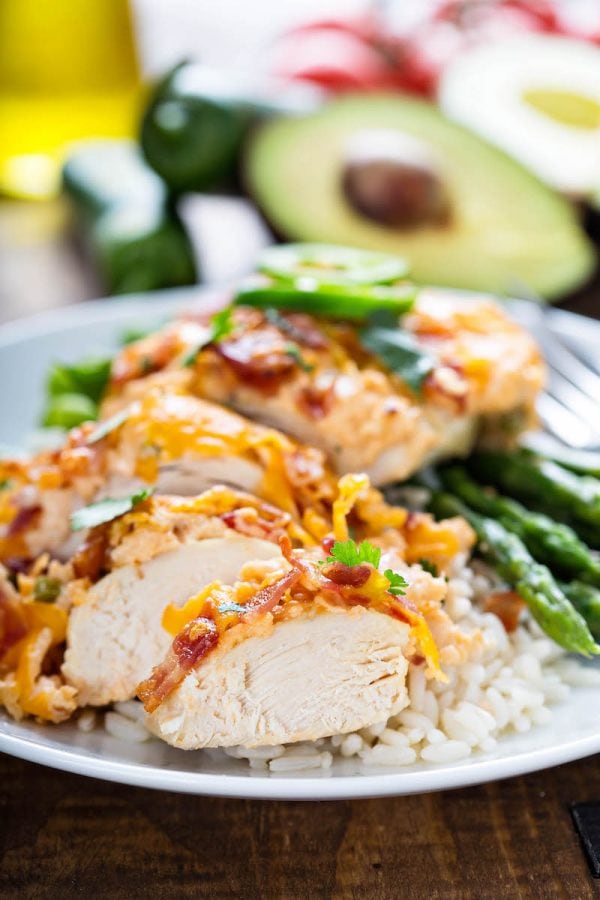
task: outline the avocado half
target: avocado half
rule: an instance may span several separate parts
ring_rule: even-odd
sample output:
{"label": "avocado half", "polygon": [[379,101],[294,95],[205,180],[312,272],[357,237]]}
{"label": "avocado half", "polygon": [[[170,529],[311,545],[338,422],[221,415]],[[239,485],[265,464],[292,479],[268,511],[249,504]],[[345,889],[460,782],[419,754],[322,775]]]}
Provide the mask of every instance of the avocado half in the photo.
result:
{"label": "avocado half", "polygon": [[[416,282],[509,294],[527,291],[551,300],[562,296],[587,280],[594,267],[595,255],[572,206],[508,156],[442,116],[433,105],[394,94],[372,95],[348,96],[330,103],[308,117],[272,120],[257,131],[247,149],[245,174],[249,190],[267,219],[279,234],[292,240],[336,243],[398,254],[407,258]],[[385,222],[365,213],[347,191],[350,151],[358,136],[363,146],[369,134],[385,134],[387,143],[396,134],[400,143],[408,141],[413,159],[416,148],[423,148],[424,170],[433,167],[444,198],[445,214],[419,221],[412,208],[406,218],[384,215]],[[428,185],[409,176],[408,198],[429,196]]]}

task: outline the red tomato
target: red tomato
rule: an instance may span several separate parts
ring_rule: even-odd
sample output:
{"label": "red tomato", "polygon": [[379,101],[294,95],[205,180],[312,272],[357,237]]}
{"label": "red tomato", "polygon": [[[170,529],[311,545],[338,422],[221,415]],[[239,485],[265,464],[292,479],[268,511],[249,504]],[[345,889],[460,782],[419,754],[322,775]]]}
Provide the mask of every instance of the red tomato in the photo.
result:
{"label": "red tomato", "polygon": [[360,36],[351,31],[337,28],[311,28],[298,30],[287,36],[279,46],[275,64],[277,74],[284,77],[309,81],[332,91],[380,89],[396,87],[395,69],[380,50]]}

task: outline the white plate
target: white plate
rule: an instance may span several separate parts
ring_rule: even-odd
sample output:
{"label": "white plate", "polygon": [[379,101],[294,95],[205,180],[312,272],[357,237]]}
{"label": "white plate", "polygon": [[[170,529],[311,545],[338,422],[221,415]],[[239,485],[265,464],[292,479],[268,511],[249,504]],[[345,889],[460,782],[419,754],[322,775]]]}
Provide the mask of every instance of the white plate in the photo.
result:
{"label": "white plate", "polygon": [[[533,728],[531,732],[501,738],[494,753],[479,753],[464,761],[444,765],[418,764],[400,769],[360,770],[354,761],[340,760],[323,773],[268,775],[250,771],[245,763],[212,751],[182,752],[154,740],[141,744],[126,744],[101,731],[85,734],[72,725],[42,726],[29,722],[16,723],[0,712],[0,751],[63,770],[134,785],[207,795],[288,799],[325,799],[407,794],[465,786],[537,770],[600,752],[600,702],[597,688],[573,688],[568,702],[554,707],[551,724]],[[69,361],[88,353],[112,351],[126,326],[152,326],[180,307],[189,308],[191,301],[209,302],[210,296],[194,288],[147,297],[99,301],[38,316],[0,328],[0,382],[4,389],[0,397],[0,443],[17,446],[27,439],[38,417],[43,397],[40,386],[52,360]],[[561,311],[552,312],[558,330],[591,351],[600,343],[600,324]]]}

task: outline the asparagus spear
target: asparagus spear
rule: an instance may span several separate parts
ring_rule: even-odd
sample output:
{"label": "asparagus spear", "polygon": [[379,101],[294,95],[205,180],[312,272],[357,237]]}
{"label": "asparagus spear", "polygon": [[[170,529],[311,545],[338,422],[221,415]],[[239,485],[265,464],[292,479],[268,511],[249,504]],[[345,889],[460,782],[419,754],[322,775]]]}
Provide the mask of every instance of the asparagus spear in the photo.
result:
{"label": "asparagus spear", "polygon": [[539,510],[570,524],[586,542],[596,548],[600,547],[600,480],[589,476],[579,476],[548,460],[541,459],[524,451],[519,452],[483,451],[470,458],[468,466],[478,479],[494,486]]}
{"label": "asparagus spear", "polygon": [[600,642],[600,590],[588,584],[583,583],[579,581],[575,581],[570,583],[561,585],[563,591],[576,609],[585,619],[593,636]]}
{"label": "asparagus spear", "polygon": [[481,554],[527,603],[531,613],[546,634],[565,649],[587,655],[600,654],[600,646],[596,644],[585,620],[567,598],[553,577],[549,569],[535,561],[519,537],[509,532],[498,522],[475,513],[454,496],[441,492],[435,492],[430,502],[430,510],[439,517],[463,516],[471,525],[477,534]]}
{"label": "asparagus spear", "polygon": [[565,577],[577,578],[600,587],[600,560],[569,526],[557,522],[544,514],[531,512],[514,500],[489,493],[472,480],[463,466],[452,466],[440,470],[440,476],[445,488],[479,513],[495,519],[508,530],[516,534],[524,543],[534,558]]}

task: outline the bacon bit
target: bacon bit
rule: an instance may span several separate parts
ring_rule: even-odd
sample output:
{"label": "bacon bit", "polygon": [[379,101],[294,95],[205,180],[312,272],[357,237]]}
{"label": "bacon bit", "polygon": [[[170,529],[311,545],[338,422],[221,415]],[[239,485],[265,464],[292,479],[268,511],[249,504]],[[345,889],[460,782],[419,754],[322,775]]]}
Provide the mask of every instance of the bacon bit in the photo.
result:
{"label": "bacon bit", "polygon": [[326,556],[329,556],[332,549],[336,541],[335,537],[329,535],[322,540],[321,545],[324,552]]}
{"label": "bacon bit", "polygon": [[279,330],[299,343],[312,349],[319,350],[327,349],[329,345],[325,336],[318,326],[316,322],[311,316],[301,313],[289,313],[287,314],[280,314],[279,319],[281,324]]}
{"label": "bacon bit", "polygon": [[2,564],[13,574],[27,574],[32,566],[33,559],[28,557],[19,557],[15,556],[13,557],[9,557],[2,559]]}
{"label": "bacon bit", "polygon": [[335,561],[321,568],[322,574],[328,579],[336,584],[357,587],[364,585],[368,580],[372,571],[370,566],[366,565],[361,565],[349,566],[337,561]]}
{"label": "bacon bit", "polygon": [[150,677],[138,685],[137,694],[148,714],[154,712],[183,680],[188,672],[217,646],[219,637],[216,625],[210,618],[198,617],[186,625],[182,632],[176,636],[164,661],[152,669]]}
{"label": "bacon bit", "polygon": [[72,558],[73,571],[76,578],[88,578],[95,582],[106,567],[106,558],[109,542],[109,530],[110,522],[95,528],[89,533],[85,541]]}
{"label": "bacon bit", "polygon": [[274,541],[285,533],[285,528],[291,520],[290,515],[281,513],[273,507],[266,504],[261,505],[261,511],[267,514],[271,513],[271,517],[261,516],[256,508],[246,507],[228,511],[220,516],[226,526],[239,533],[252,537],[256,537]]}
{"label": "bacon bit", "polygon": [[213,346],[214,352],[232,368],[238,378],[266,393],[275,393],[283,382],[297,372],[297,361],[286,351],[286,342],[277,328],[265,325],[259,329],[246,331],[226,339]]}
{"label": "bacon bit", "polygon": [[21,507],[14,518],[7,527],[6,534],[7,539],[15,536],[21,534],[36,524],[42,512],[42,507],[38,504],[34,505]]}
{"label": "bacon bit", "polygon": [[511,591],[501,591],[490,594],[484,601],[484,607],[487,612],[491,612],[499,618],[508,634],[514,632],[518,626],[521,615],[526,605],[518,593]]}
{"label": "bacon bit", "polygon": [[303,386],[296,396],[296,404],[301,413],[314,420],[320,420],[328,415],[333,407],[335,399],[335,379],[332,375],[325,384],[314,383]]}
{"label": "bacon bit", "polygon": [[279,543],[282,553],[291,566],[291,570],[271,584],[260,590],[245,604],[244,613],[239,616],[242,622],[252,622],[260,615],[270,611],[277,605],[287,591],[296,584],[307,570],[305,565],[293,555],[291,542],[287,535],[280,538]]}

